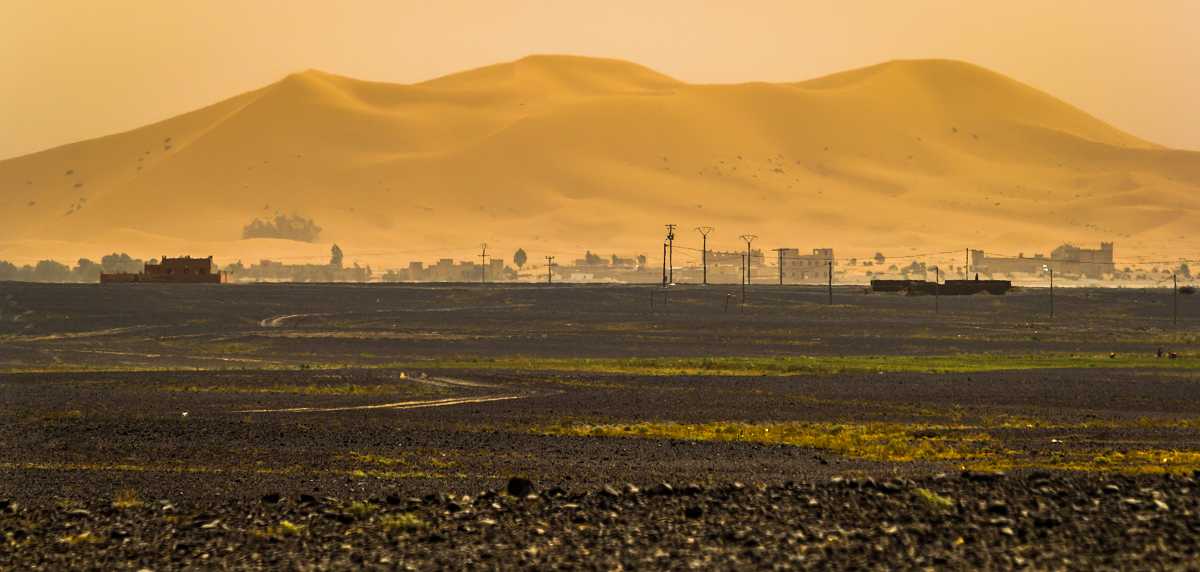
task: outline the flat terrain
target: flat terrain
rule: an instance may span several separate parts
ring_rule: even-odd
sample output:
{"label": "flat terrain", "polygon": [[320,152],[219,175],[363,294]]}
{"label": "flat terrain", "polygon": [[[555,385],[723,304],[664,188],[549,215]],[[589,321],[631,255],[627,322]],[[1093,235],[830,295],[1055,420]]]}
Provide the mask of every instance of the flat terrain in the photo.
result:
{"label": "flat terrain", "polygon": [[[431,285],[104,286],[0,284],[0,568],[73,565],[175,567],[220,562],[232,567],[479,566],[521,562],[534,566],[846,566],[1120,566],[1136,560],[1175,565],[1195,557],[1195,513],[1193,471],[1200,467],[1200,298],[1179,296],[1177,325],[1170,290],[1056,290],[1052,321],[1047,290],[1025,289],[1004,297],[906,297],[836,287],[832,306],[821,288],[753,286],[744,307],[733,289],[699,287]],[[530,477],[534,488],[504,492],[513,476]]]}

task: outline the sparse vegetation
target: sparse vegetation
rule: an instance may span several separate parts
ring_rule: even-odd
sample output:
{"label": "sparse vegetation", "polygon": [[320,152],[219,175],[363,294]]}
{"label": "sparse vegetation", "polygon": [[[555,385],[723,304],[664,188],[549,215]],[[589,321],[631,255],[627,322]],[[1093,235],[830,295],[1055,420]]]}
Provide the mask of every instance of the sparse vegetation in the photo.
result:
{"label": "sparse vegetation", "polygon": [[101,538],[90,531],[85,530],[77,533],[66,534],[58,538],[58,542],[69,546],[73,546],[81,544],[95,544],[103,541]]}
{"label": "sparse vegetation", "polygon": [[389,533],[404,533],[422,529],[429,525],[416,515],[411,513],[401,513],[399,514],[391,514],[382,516],[379,520],[379,526],[385,531]]}
{"label": "sparse vegetation", "polygon": [[377,506],[368,502],[354,501],[344,508],[345,513],[359,520],[365,520],[375,514],[378,510]]}
{"label": "sparse vegetation", "polygon": [[136,508],[143,506],[143,502],[135,490],[131,489],[122,489],[115,494],[111,504],[113,508],[122,510]]}
{"label": "sparse vegetation", "polygon": [[295,524],[288,520],[282,520],[276,525],[253,531],[253,534],[260,539],[269,540],[278,540],[300,536],[305,530],[305,525]]}
{"label": "sparse vegetation", "polygon": [[[996,431],[1059,429],[1066,430],[1131,427],[1154,428],[1195,428],[1197,420],[1160,420],[1140,419],[1128,422],[1058,424],[1030,419],[1004,418],[975,424],[937,425],[906,423],[809,423],[789,422],[767,423],[718,422],[698,424],[660,423],[563,424],[536,430],[551,435],[768,443],[820,449],[846,457],[879,462],[954,462],[965,468],[992,470],[1024,468],[1139,474],[1188,474],[1200,468],[1200,451],[1156,449],[1133,449],[1091,448],[1067,450],[1019,451],[1007,449]],[[934,507],[944,507],[949,500],[917,492]]]}
{"label": "sparse vegetation", "polygon": [[751,376],[828,375],[859,372],[964,373],[1000,371],[1075,368],[1109,368],[1200,369],[1200,361],[1189,359],[1166,360],[1156,359],[1153,354],[1120,356],[1113,358],[1106,354],[1067,354],[1046,353],[1025,355],[985,354],[963,354],[947,356],[886,355],[882,356],[794,356],[746,357],[619,358],[534,358],[512,357],[468,359],[441,359],[415,363],[392,364],[388,367],[415,366],[450,368],[504,369],[528,371],[558,371],[631,374],[661,376]]}
{"label": "sparse vegetation", "polygon": [[788,445],[821,449],[849,457],[880,461],[904,462],[909,461],[958,461],[984,459],[989,456],[979,445],[990,440],[990,436],[979,433],[965,434],[957,433],[949,437],[926,435],[929,431],[961,429],[956,427],[874,423],[867,424],[815,423],[788,422],[764,423],[720,422],[696,424],[642,422],[630,424],[569,425],[546,428],[544,433],[556,435],[649,438],[661,438],[694,441],[742,441]]}
{"label": "sparse vegetation", "polygon": [[930,507],[936,510],[948,510],[954,506],[954,501],[947,497],[938,494],[925,488],[919,487],[915,489],[916,496]]}

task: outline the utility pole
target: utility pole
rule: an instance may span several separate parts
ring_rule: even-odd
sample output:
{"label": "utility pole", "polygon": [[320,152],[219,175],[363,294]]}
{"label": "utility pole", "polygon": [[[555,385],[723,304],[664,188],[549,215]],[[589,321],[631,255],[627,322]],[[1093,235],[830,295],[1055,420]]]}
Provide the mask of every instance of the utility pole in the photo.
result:
{"label": "utility pole", "polygon": [[674,229],[676,228],[676,224],[666,224],[667,234],[667,242],[668,252],[667,257],[669,283],[673,285],[673,249]]}
{"label": "utility pole", "polygon": [[546,261],[547,273],[548,284],[552,284],[552,269],[555,265],[553,261],[555,257],[553,256],[545,256]]}
{"label": "utility pole", "polygon": [[1054,316],[1054,277],[1053,268],[1048,265],[1043,265],[1043,268],[1049,272],[1050,286],[1050,319],[1053,320]]}
{"label": "utility pole", "polygon": [[486,283],[486,277],[487,259],[489,256],[486,251],[487,251],[487,244],[483,243],[481,247],[481,253],[479,256],[481,259],[481,283]]}
{"label": "utility pole", "polygon": [[827,261],[828,277],[828,305],[833,305],[833,292],[832,288],[833,270],[833,262],[832,258]]}
{"label": "utility pole", "polygon": [[1173,325],[1178,326],[1178,306],[1179,290],[1177,280],[1177,275],[1173,273],[1172,275],[1173,283]]}
{"label": "utility pole", "polygon": [[935,265],[935,285],[934,289],[935,299],[935,314],[940,313],[940,301],[939,297],[940,285],[940,268]]}
{"label": "utility pole", "polygon": [[969,247],[965,249],[964,268],[964,280],[970,280],[970,251]]}
{"label": "utility pole", "polygon": [[775,249],[771,249],[778,252],[778,263],[779,285],[783,286],[784,282],[784,251],[787,249],[781,248],[777,248]]}
{"label": "utility pole", "polygon": [[745,234],[740,236],[741,239],[745,241],[747,246],[745,266],[745,280],[746,284],[749,284],[751,280],[751,272],[750,268],[751,262],[751,244],[753,240],[757,238],[757,236],[752,234]]}
{"label": "utility pole", "polygon": [[664,288],[668,285],[667,264],[667,244],[665,241],[663,244],[663,254],[662,261],[663,259],[662,276],[662,284]]}
{"label": "utility pole", "polygon": [[746,273],[747,275],[746,255],[742,253],[741,258],[742,265],[741,272],[741,305],[744,306],[746,299]]}
{"label": "utility pole", "polygon": [[710,226],[702,226],[695,229],[702,235],[702,256],[703,278],[703,284],[707,286],[707,236],[715,229]]}

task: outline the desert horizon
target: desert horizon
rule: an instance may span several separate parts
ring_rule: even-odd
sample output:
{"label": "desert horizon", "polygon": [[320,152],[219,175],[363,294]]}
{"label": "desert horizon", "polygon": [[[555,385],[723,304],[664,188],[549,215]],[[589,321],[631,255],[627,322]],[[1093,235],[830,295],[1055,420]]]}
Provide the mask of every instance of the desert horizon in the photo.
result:
{"label": "desert horizon", "polygon": [[[1183,259],[1198,246],[1186,223],[1200,196],[1200,153],[1169,149],[1127,134],[1044,92],[966,62],[951,60],[896,60],[808,80],[786,83],[688,84],[634,63],[611,59],[542,54],[409,84],[369,82],[312,70],[291,74],[278,82],[151,125],[0,161],[0,184],[4,185],[0,258],[24,265],[48,258],[68,261],[119,251],[144,259],[187,254],[249,264],[264,259],[318,264],[337,242],[352,261],[378,269],[403,268],[411,261],[472,260],[484,241],[501,257],[523,248],[533,256],[581,257],[586,251],[661,260],[662,225],[678,224],[681,245],[696,247],[693,226],[716,226],[710,249],[739,251],[741,234],[755,233],[762,248],[834,248],[847,259],[976,248],[1008,256],[1046,252],[1065,242],[1087,247],[1114,241],[1126,263]],[[249,224],[283,215],[308,218],[321,232],[301,239],[243,238]]]}

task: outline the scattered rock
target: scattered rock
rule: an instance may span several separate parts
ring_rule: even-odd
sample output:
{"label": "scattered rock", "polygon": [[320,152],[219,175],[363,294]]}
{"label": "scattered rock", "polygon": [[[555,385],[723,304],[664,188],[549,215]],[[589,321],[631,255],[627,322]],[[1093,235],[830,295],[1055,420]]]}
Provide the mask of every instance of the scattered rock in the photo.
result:
{"label": "scattered rock", "polygon": [[533,483],[529,479],[521,477],[513,477],[509,479],[506,488],[506,492],[511,496],[519,498],[523,498],[533,493],[534,489]]}
{"label": "scattered rock", "polygon": [[1005,473],[998,471],[986,472],[988,471],[976,471],[966,470],[962,472],[962,478],[969,481],[984,483],[990,483],[998,481],[1002,479],[1006,476]]}
{"label": "scattered rock", "polygon": [[668,483],[663,482],[655,485],[648,489],[647,494],[654,496],[669,496],[674,494],[674,488]]}

